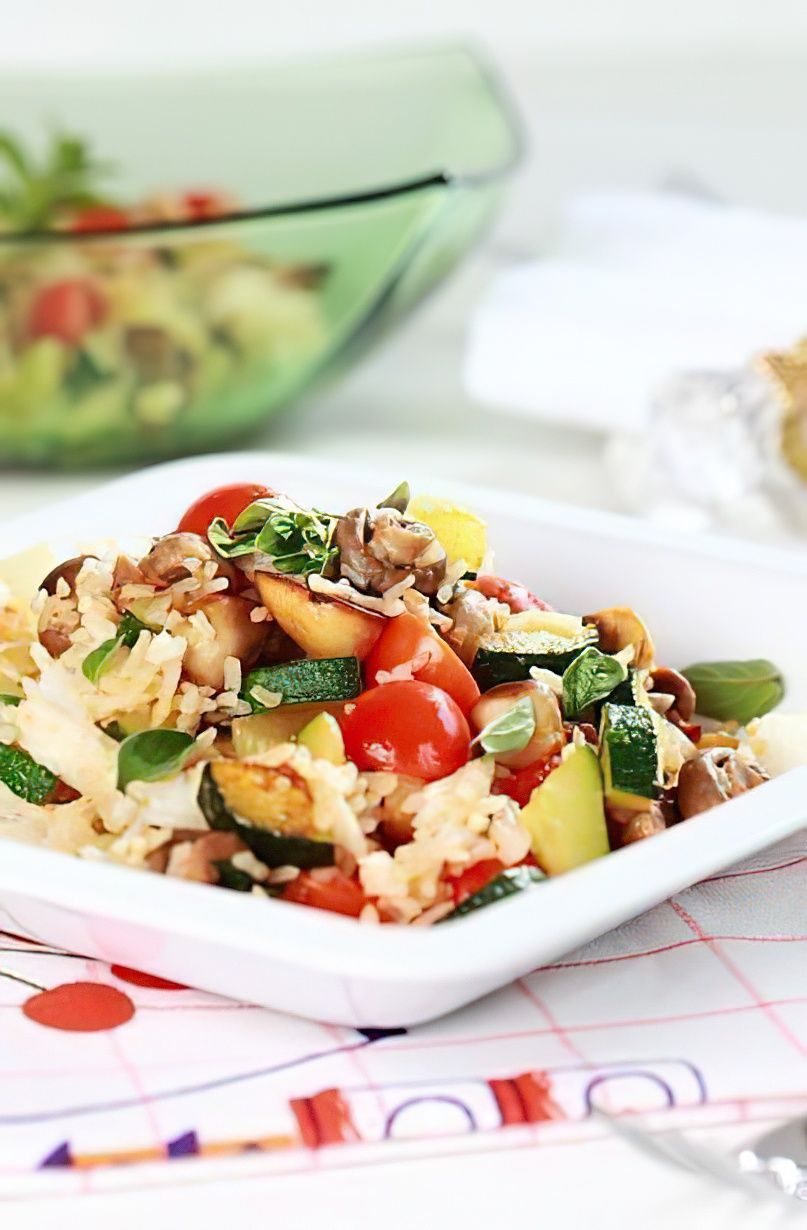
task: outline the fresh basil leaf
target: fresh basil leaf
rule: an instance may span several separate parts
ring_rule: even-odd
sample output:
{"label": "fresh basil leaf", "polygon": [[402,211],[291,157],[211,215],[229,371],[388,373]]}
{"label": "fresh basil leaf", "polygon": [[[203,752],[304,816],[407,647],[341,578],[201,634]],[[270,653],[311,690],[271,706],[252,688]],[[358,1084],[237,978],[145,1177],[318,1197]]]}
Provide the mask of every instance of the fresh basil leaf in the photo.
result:
{"label": "fresh basil leaf", "polygon": [[96,684],[100,678],[110,667],[117,651],[122,647],[133,648],[142,632],[150,630],[130,612],[125,612],[120,622],[116,637],[104,642],[88,655],[82,663],[82,673],[91,683]]}
{"label": "fresh basil leaf", "polygon": [[0,782],[4,783],[12,792],[25,801],[34,804],[42,804],[54,788],[58,779],[50,770],[36,762],[29,754],[21,749],[0,743]]}
{"label": "fresh basil leaf", "polygon": [[269,497],[264,497],[253,502],[239,514],[233,524],[232,531],[234,535],[247,534],[257,534],[271,517],[276,514],[290,511]]}
{"label": "fresh basil leaf", "polygon": [[103,733],[107,735],[120,744],[128,737],[126,732],[118,721],[114,720],[103,727]]}
{"label": "fresh basil leaf", "polygon": [[524,696],[509,710],[488,723],[476,738],[475,742],[479,742],[485,752],[496,754],[523,750],[535,733],[536,721],[534,707],[530,696]]}
{"label": "fresh basil leaf", "polygon": [[238,539],[232,536],[226,523],[222,518],[215,518],[208,528],[208,539],[218,553],[225,558],[234,558],[238,556],[250,554],[255,551],[255,534],[250,534]]}
{"label": "fresh basil leaf", "polygon": [[401,482],[391,494],[377,504],[378,509],[386,508],[390,508],[395,510],[402,514],[406,511],[411,499],[411,491],[408,482]]}
{"label": "fresh basil leaf", "polygon": [[131,781],[156,781],[173,775],[182,770],[194,746],[194,738],[185,732],[157,728],[129,735],[120,745],[118,755],[118,790],[124,790]]}
{"label": "fresh basil leaf", "polygon": [[569,718],[576,717],[596,701],[604,699],[622,682],[627,678],[627,667],[619,660],[591,646],[571,662],[562,676],[564,717]]}
{"label": "fresh basil leaf", "polygon": [[289,508],[269,498],[263,498],[252,503],[238,516],[231,530],[221,518],[215,519],[208,528],[208,538],[219,554],[226,558],[233,558],[258,552],[266,557],[275,571],[285,574],[304,575],[314,572],[322,574],[339,552],[331,545],[337,519],[314,510]]}
{"label": "fresh basil leaf", "polygon": [[21,703],[22,697],[16,695],[0,693],[0,705],[6,705],[16,707]]}
{"label": "fresh basil leaf", "polygon": [[722,721],[737,721],[741,726],[767,713],[780,703],[785,694],[784,679],[779,669],[768,659],[720,661],[693,664],[681,672],[689,681],[696,693],[696,712],[702,716]]}
{"label": "fresh basil leaf", "polygon": [[213,866],[218,870],[218,885],[237,891],[250,892],[255,881],[252,876],[234,866],[230,860],[213,860]]}

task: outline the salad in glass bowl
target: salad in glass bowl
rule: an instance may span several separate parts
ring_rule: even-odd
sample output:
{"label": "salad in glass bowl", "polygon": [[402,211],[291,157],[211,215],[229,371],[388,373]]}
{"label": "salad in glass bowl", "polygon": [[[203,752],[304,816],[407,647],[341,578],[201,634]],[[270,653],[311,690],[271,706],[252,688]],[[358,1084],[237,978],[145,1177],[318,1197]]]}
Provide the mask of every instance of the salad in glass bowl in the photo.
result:
{"label": "salad in glass bowl", "polygon": [[783,695],[782,676],[768,661],[702,663],[680,670],[662,664],[644,620],[628,605],[577,613],[553,610],[547,597],[495,574],[484,523],[469,510],[400,487],[385,500],[341,513],[308,507],[258,482],[220,488],[203,495],[165,535],[133,545],[108,544],[57,564],[40,547],[6,562],[0,612],[0,834],[94,860],[108,861],[354,916],[365,923],[432,924],[460,916],[696,817],[803,760],[805,718],[770,714]]}
{"label": "salad in glass bowl", "polygon": [[327,338],[320,293],[328,266],[282,262],[227,235],[192,228],[239,214],[238,202],[227,193],[206,189],[161,194],[126,205],[99,190],[99,177],[104,169],[77,137],[56,136],[40,164],[9,133],[0,135],[0,265],[0,456],[65,464],[188,448],[205,425],[214,433],[223,416],[237,430],[245,392],[251,405],[256,381],[281,381],[308,364]]}

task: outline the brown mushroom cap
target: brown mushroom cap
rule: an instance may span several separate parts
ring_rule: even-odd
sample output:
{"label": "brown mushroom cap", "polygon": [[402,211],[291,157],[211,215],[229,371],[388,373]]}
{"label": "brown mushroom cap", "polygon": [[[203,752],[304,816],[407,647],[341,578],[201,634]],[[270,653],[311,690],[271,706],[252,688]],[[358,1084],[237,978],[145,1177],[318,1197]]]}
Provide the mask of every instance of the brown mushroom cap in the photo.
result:
{"label": "brown mushroom cap", "polygon": [[140,561],[138,566],[147,583],[158,586],[168,586],[189,577],[191,573],[187,565],[186,560],[197,560],[203,563],[216,559],[212,546],[203,538],[195,533],[177,531],[165,535],[157,539],[150,550]]}
{"label": "brown mushroom cap", "polygon": [[654,801],[648,811],[635,811],[631,809],[607,806],[607,816],[610,844],[615,848],[620,848],[664,831],[667,825],[662,805]]}
{"label": "brown mushroom cap", "polygon": [[668,711],[666,716],[671,719],[677,716],[684,723],[690,722],[695,712],[696,702],[696,694],[688,680],[678,672],[670,668],[664,667],[659,667],[652,670],[652,692],[674,696],[674,702],[672,708]]}
{"label": "brown mushroom cap", "polygon": [[333,539],[340,552],[340,572],[358,589],[382,593],[412,573],[415,578],[415,588],[420,592],[429,595],[436,593],[443,581],[446,571],[446,555],[430,527],[419,522],[406,520],[397,510],[390,508],[374,509],[356,508],[339,518]]}
{"label": "brown mushroom cap", "polygon": [[[40,589],[44,589],[48,596],[39,615],[37,630],[38,639],[51,657],[57,658],[67,651],[71,643],[70,636],[78,628],[80,621],[75,594],[77,578],[85,561],[96,557],[81,555],[65,561],[50,571],[41,583]],[[65,597],[57,593],[60,581],[64,581],[70,591]]]}
{"label": "brown mushroom cap", "polygon": [[708,749],[682,766],[678,781],[677,803],[682,818],[687,819],[710,809],[753,788],[767,780],[767,774],[759,767],[746,761],[733,749],[722,747]]}
{"label": "brown mushroom cap", "polygon": [[75,591],[77,577],[84,563],[87,559],[96,557],[85,555],[81,555],[67,560],[53,568],[41,582],[40,589],[44,589],[49,596],[55,596],[59,580],[64,580],[72,593]]}

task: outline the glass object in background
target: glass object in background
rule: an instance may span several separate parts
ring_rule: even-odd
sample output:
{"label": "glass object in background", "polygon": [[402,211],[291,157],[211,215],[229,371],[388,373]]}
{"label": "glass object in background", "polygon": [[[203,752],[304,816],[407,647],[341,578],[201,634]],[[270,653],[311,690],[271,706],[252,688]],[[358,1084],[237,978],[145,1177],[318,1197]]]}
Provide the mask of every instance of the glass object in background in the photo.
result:
{"label": "glass object in background", "polygon": [[651,404],[647,432],[643,438],[620,436],[609,442],[607,459],[625,503],[634,511],[697,529],[715,525],[763,538],[807,533],[807,338],[788,351],[764,354],[738,371],[681,373],[660,386]]}
{"label": "glass object in background", "polygon": [[2,123],[28,143],[42,137],[42,121],[54,117],[122,168],[115,195],[134,201],[156,187],[215,185],[245,203],[241,213],[220,219],[141,224],[119,232],[0,234],[0,461],[72,466],[178,455],[230,443],[318,382],[343,370],[397,322],[468,250],[494,213],[520,149],[513,116],[494,82],[472,52],[448,49],[268,69],[231,76],[203,75],[126,80],[4,80],[0,85]]}

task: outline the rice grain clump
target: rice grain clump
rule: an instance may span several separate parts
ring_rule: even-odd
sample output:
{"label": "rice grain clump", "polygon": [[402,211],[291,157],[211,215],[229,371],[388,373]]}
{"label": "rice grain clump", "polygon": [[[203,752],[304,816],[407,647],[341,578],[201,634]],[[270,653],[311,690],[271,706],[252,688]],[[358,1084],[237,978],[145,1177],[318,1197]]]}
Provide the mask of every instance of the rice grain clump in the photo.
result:
{"label": "rice grain clump", "polygon": [[450,776],[430,783],[408,797],[401,805],[401,810],[412,817],[413,841],[398,846],[393,855],[384,850],[375,850],[359,860],[359,873],[362,886],[369,897],[378,897],[381,909],[401,922],[410,922],[444,895],[446,890],[440,879],[445,865],[453,875],[482,860],[498,858],[506,867],[520,862],[529,851],[530,837],[518,821],[518,807],[506,795],[491,795],[494,767],[492,758],[484,757],[466,765]]}

